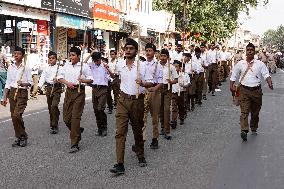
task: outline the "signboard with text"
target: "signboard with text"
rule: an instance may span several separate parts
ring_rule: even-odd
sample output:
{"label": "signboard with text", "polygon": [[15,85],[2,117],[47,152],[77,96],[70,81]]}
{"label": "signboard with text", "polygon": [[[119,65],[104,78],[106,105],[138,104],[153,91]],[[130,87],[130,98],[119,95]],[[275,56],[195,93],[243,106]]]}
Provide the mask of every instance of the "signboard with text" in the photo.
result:
{"label": "signboard with text", "polygon": [[118,10],[114,8],[103,4],[95,3],[93,9],[94,27],[95,28],[113,31],[119,31],[119,12]]}
{"label": "signboard with text", "polygon": [[90,0],[55,0],[55,11],[59,12],[64,13],[81,16],[84,17],[92,18],[91,5]]}

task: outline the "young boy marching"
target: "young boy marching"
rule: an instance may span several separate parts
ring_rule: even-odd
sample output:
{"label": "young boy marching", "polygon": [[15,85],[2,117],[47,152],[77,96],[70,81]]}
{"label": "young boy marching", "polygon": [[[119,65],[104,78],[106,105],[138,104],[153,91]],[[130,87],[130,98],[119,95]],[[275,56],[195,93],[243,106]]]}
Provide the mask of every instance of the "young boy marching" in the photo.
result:
{"label": "young boy marching", "polygon": [[172,117],[171,126],[174,130],[176,128],[177,124],[177,120],[178,116],[180,120],[180,125],[183,125],[186,113],[185,108],[185,101],[184,103],[185,98],[184,94],[185,94],[186,89],[190,84],[190,80],[189,75],[184,72],[182,67],[182,63],[179,61],[174,61],[174,65],[179,76],[178,79],[178,83],[172,85]]}
{"label": "young boy marching", "polygon": [[57,54],[54,52],[50,51],[48,55],[48,61],[49,65],[43,72],[40,78],[39,85],[38,85],[41,89],[45,84],[46,95],[48,107],[50,118],[50,133],[53,134],[57,134],[58,132],[58,124],[60,112],[58,106],[60,102],[61,95],[63,87],[62,83],[57,82],[56,78],[59,72],[59,69],[61,69],[60,65],[60,61],[58,64],[56,64],[57,60]]}
{"label": "young boy marching", "polygon": [[0,103],[4,106],[6,106],[9,98],[11,116],[14,128],[16,140],[12,145],[12,147],[18,147],[16,146],[25,147],[27,144],[28,135],[25,130],[24,122],[22,116],[27,105],[28,97],[28,90],[32,85],[32,80],[31,69],[27,68],[26,61],[24,59],[25,53],[24,49],[20,48],[21,47],[16,47],[14,51],[14,56],[15,60],[9,67],[7,73],[7,79],[4,92],[3,101]]}
{"label": "young boy marching", "polygon": [[63,109],[63,119],[66,125],[70,131],[71,147],[70,153],[75,153],[79,151],[79,143],[81,139],[81,134],[84,130],[84,128],[80,127],[80,123],[85,103],[85,84],[90,84],[94,81],[89,66],[86,64],[81,65],[80,60],[81,53],[80,49],[74,47],[70,48],[70,58],[71,62],[66,63],[59,74],[58,74],[57,78],[59,82],[66,85],[67,87],[64,100]]}

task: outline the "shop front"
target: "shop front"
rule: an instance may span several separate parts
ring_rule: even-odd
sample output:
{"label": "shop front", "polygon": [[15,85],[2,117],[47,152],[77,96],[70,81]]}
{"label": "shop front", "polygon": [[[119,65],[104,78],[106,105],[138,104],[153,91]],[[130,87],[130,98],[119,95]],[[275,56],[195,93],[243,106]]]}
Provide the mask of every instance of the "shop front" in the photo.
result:
{"label": "shop front", "polygon": [[62,14],[60,13],[56,15],[56,29],[55,34],[56,48],[58,53],[62,55],[60,56],[65,59],[68,58],[68,54],[71,47],[76,46],[80,47],[83,45],[84,41],[84,32],[86,29],[87,37],[86,35],[85,44],[86,42],[88,46],[90,46],[92,42],[91,37],[93,25],[93,21],[87,18],[72,15]]}
{"label": "shop front", "polygon": [[0,3],[0,43],[3,50],[4,48],[8,57],[9,57],[13,51],[16,46],[20,46],[27,50],[29,42],[31,44],[30,48],[36,48],[43,58],[43,61],[45,61],[50,47],[50,43],[48,26],[50,19],[50,14],[47,10],[42,10],[9,4],[4,3]]}

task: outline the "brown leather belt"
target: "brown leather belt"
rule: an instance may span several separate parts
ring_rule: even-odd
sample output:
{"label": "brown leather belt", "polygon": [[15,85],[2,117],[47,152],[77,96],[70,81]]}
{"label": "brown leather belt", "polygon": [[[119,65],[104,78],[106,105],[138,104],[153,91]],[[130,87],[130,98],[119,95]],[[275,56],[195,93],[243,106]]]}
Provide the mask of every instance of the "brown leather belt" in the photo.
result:
{"label": "brown leather belt", "polygon": [[[121,91],[120,94],[120,96],[126,99],[135,100],[137,100],[136,95],[130,95],[125,93]],[[138,99],[144,99],[144,94],[139,94]]]}
{"label": "brown leather belt", "polygon": [[244,85],[240,85],[245,89],[250,90],[250,91],[257,90],[261,89],[261,85],[254,87],[249,87]]}

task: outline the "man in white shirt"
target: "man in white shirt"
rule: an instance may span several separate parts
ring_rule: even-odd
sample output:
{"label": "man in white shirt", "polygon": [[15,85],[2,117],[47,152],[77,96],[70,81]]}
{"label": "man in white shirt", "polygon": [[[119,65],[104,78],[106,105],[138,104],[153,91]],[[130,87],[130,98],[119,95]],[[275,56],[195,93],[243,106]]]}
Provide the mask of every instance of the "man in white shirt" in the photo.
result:
{"label": "man in white shirt", "polygon": [[160,134],[165,136],[163,137],[170,141],[172,137],[171,138],[170,131],[171,131],[170,126],[170,107],[171,103],[172,85],[177,83],[178,81],[178,76],[177,72],[175,68],[169,61],[169,54],[168,50],[162,48],[161,52],[160,63],[162,67],[163,73],[163,84],[161,90],[161,103],[160,120],[162,129]]}
{"label": "man in white shirt", "polygon": [[61,94],[63,90],[63,85],[60,83],[58,83],[56,78],[60,68],[59,64],[60,63],[56,64],[57,60],[57,54],[54,52],[50,51],[48,55],[48,60],[49,66],[44,69],[42,74],[41,75],[38,86],[40,87],[38,88],[42,88],[45,83],[46,89],[45,87],[46,93],[47,101],[50,118],[50,133],[53,134],[57,134],[58,132],[58,124],[60,112],[58,106],[60,102]]}
{"label": "man in white shirt", "polygon": [[192,58],[192,63],[193,69],[195,73],[194,74],[194,79],[196,82],[196,93],[195,91],[196,97],[196,101],[198,105],[201,105],[202,103],[202,93],[204,81],[204,67],[207,67],[207,65],[203,58],[201,56],[201,49],[198,47],[195,48],[195,53],[193,57]]}
{"label": "man in white shirt", "polygon": [[208,58],[207,56],[208,52],[206,50],[206,46],[203,42],[200,46],[201,52],[201,58],[202,58],[205,65],[204,66],[204,77],[203,90],[202,92],[203,100],[207,100],[208,84],[209,73],[208,70]]}
{"label": "man in white shirt", "polygon": [[208,62],[208,69],[209,75],[208,82],[209,92],[210,94],[212,91],[212,96],[215,96],[215,90],[219,81],[218,80],[218,63],[217,65],[218,59],[218,53],[216,48],[215,50],[215,45],[213,42],[210,46],[210,49],[207,54]]}
{"label": "man in white shirt", "polygon": [[143,119],[144,113],[144,98],[145,88],[152,87],[153,77],[149,72],[145,64],[139,61],[136,61],[135,58],[138,52],[138,44],[134,39],[128,38],[125,45],[125,54],[126,60],[120,63],[117,70],[120,75],[121,80],[120,89],[120,96],[117,103],[116,118],[116,152],[117,162],[111,170],[109,171],[117,175],[125,173],[124,162],[125,147],[125,143],[127,135],[128,125],[130,121],[132,127],[135,143],[135,152],[138,158],[140,168],[147,166],[147,164],[144,155],[144,145],[142,129],[144,125]]}
{"label": "man in white shirt", "polygon": [[189,111],[194,111],[195,107],[195,103],[196,87],[196,81],[194,75],[194,70],[192,62],[192,57],[190,53],[188,52],[183,53],[184,56],[185,72],[190,78],[191,83],[187,88],[187,95],[185,105],[186,103],[186,109]]}
{"label": "man in white shirt", "polygon": [[161,66],[158,62],[154,60],[154,56],[156,51],[156,47],[154,44],[148,43],[147,43],[145,47],[147,60],[144,63],[146,64],[148,72],[150,72],[153,77],[153,87],[150,88],[146,91],[145,96],[144,103],[145,107],[144,112],[144,126],[142,130],[143,130],[143,140],[146,141],[146,135],[147,121],[148,113],[150,112],[152,119],[153,132],[152,143],[150,144],[150,148],[153,149],[158,149],[159,126],[159,117],[161,101],[161,93],[160,89],[162,85],[163,73],[162,67]]}
{"label": "man in white shirt", "polygon": [[1,101],[2,106],[6,106],[8,98],[9,98],[11,117],[15,133],[16,140],[12,145],[12,147],[25,147],[27,144],[27,140],[28,136],[25,130],[24,121],[22,116],[27,105],[28,97],[28,88],[33,85],[31,71],[23,60],[25,53],[24,49],[19,47],[15,47],[14,54],[15,61],[9,67],[7,73],[7,79],[4,92],[3,101]]}
{"label": "man in white shirt", "polygon": [[174,65],[176,69],[178,76],[178,83],[172,85],[172,117],[171,126],[174,130],[176,128],[177,124],[177,120],[178,116],[180,120],[180,125],[182,125],[184,124],[184,120],[186,116],[185,103],[185,92],[190,83],[190,79],[188,74],[184,72],[183,68],[181,67],[183,66],[181,62],[176,60],[175,62],[174,60]]}
{"label": "man in white shirt", "polygon": [[269,87],[269,88],[273,90],[272,80],[269,74],[268,68],[266,66],[262,61],[254,59],[255,51],[255,46],[251,43],[249,43],[246,48],[246,60],[242,60],[235,65],[232,72],[230,86],[230,90],[235,94],[237,89],[235,85],[237,78],[240,78],[240,85],[239,90],[240,88],[239,94],[240,93],[239,99],[241,111],[240,121],[241,131],[241,137],[243,141],[247,141],[247,134],[249,131],[249,125],[248,120],[249,114],[251,114],[250,127],[253,135],[257,135],[258,124],[259,120],[259,113],[261,109],[262,103],[262,99],[261,78],[263,77],[266,81]]}
{"label": "man in white shirt", "polygon": [[92,58],[92,63],[89,64],[92,74],[92,75],[94,79],[92,84],[89,85],[92,87],[92,99],[93,107],[96,119],[98,129],[97,136],[101,136],[103,137],[107,136],[107,116],[105,112],[104,112],[106,104],[109,80],[111,76],[114,77],[107,64],[103,64],[102,60],[102,56],[100,52],[92,52],[91,56]]}
{"label": "man in white shirt", "polygon": [[32,70],[32,74],[33,82],[34,83],[33,88],[31,94],[32,99],[37,99],[38,89],[39,75],[40,59],[39,54],[38,56],[37,51],[36,49],[32,49],[30,50],[31,54],[28,55],[27,59],[27,63],[28,67]]}
{"label": "man in white shirt", "polygon": [[225,82],[227,77],[228,77],[230,71],[229,68],[228,64],[231,58],[231,54],[227,51],[226,52],[226,48],[227,47],[223,46],[221,51],[219,55],[219,60],[221,63],[222,68],[222,72],[220,80],[223,82]]}
{"label": "man in white shirt", "polygon": [[85,103],[85,84],[91,84],[94,80],[90,69],[87,64],[80,65],[83,63],[80,61],[81,51],[76,47],[72,47],[70,50],[70,62],[66,63],[59,74],[58,74],[57,78],[59,82],[66,85],[67,87],[65,94],[64,102],[63,107],[63,119],[66,125],[70,131],[71,147],[69,153],[75,153],[79,151],[79,143],[81,139],[81,134],[84,130],[84,128],[80,127],[80,123]]}

